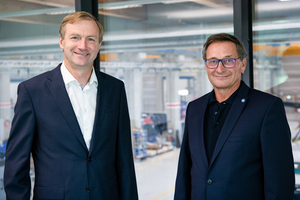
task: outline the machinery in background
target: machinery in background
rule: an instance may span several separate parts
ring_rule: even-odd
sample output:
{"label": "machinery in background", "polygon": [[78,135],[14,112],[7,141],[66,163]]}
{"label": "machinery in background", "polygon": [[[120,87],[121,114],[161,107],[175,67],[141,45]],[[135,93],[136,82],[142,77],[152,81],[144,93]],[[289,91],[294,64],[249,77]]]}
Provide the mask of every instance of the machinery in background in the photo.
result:
{"label": "machinery in background", "polygon": [[163,135],[164,132],[167,131],[167,119],[166,114],[162,113],[142,113],[142,128],[147,134],[147,141],[153,143],[159,142],[159,141]]}
{"label": "machinery in background", "polygon": [[162,113],[142,113],[141,117],[142,123],[142,128],[140,129],[135,128],[133,131],[134,142],[135,158],[140,159],[145,158],[149,156],[154,156],[168,151],[173,150],[174,146],[175,140],[171,133],[173,132],[167,129],[167,118],[166,114]]}

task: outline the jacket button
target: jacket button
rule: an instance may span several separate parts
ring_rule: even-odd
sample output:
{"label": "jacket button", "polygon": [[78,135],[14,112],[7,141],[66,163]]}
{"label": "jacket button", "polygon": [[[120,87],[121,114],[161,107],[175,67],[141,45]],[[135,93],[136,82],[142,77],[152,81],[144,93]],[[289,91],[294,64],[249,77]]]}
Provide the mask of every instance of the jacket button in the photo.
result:
{"label": "jacket button", "polygon": [[92,157],[88,157],[88,162],[91,162],[92,161]]}
{"label": "jacket button", "polygon": [[86,187],[86,191],[89,192],[91,191],[91,188],[90,187]]}
{"label": "jacket button", "polygon": [[213,182],[211,179],[208,179],[207,182],[210,186]]}

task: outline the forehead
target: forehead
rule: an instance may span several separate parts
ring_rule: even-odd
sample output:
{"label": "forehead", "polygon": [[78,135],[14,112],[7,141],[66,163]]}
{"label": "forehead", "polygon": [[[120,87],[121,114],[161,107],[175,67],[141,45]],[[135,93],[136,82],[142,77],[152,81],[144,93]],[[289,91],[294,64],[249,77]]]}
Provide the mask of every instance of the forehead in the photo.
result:
{"label": "forehead", "polygon": [[85,34],[97,36],[99,35],[99,30],[97,25],[96,22],[95,22],[91,20],[80,20],[73,23],[67,23],[65,27],[65,33],[68,34]]}
{"label": "forehead", "polygon": [[238,54],[236,46],[233,42],[226,41],[224,42],[214,42],[208,46],[207,51],[207,56],[206,54],[207,59],[212,58],[221,58],[230,57],[234,57],[238,56]]}

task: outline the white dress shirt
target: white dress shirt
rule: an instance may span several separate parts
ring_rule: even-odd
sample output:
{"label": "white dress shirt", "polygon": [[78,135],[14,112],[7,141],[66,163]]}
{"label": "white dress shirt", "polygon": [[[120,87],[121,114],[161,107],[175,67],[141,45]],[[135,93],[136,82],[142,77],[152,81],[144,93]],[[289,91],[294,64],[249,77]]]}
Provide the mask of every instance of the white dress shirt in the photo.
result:
{"label": "white dress shirt", "polygon": [[88,149],[90,148],[90,143],[92,135],[93,128],[95,115],[96,103],[96,99],[97,93],[98,81],[94,69],[93,70],[89,81],[84,88],[78,82],[67,69],[63,62],[61,66],[61,71],[64,83],[72,105],[74,111],[86,144]]}

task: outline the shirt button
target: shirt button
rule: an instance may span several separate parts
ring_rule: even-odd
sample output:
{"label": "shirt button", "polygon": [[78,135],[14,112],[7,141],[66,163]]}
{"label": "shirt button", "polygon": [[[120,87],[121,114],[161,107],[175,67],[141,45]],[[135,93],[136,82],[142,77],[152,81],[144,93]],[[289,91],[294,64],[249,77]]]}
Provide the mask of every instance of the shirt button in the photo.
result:
{"label": "shirt button", "polygon": [[92,161],[92,157],[88,157],[88,162],[91,162]]}
{"label": "shirt button", "polygon": [[89,192],[91,191],[91,188],[90,187],[86,187],[86,191]]}
{"label": "shirt button", "polygon": [[219,114],[217,113],[219,112],[215,112],[215,115]]}
{"label": "shirt button", "polygon": [[207,182],[210,186],[213,182],[211,179],[208,179]]}

